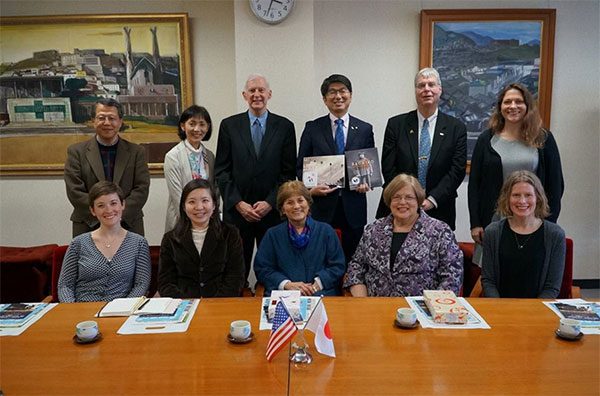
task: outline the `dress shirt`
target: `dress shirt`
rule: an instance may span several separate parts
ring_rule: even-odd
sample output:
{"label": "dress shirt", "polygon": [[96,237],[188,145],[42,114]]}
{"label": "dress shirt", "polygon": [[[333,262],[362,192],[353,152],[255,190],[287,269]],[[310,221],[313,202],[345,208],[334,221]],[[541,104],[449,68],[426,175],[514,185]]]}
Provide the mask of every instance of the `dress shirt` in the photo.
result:
{"label": "dress shirt", "polygon": [[343,120],[344,143],[344,147],[346,146],[348,134],[349,122],[349,114],[347,113],[342,117],[339,118],[334,115],[330,113],[329,116],[331,125],[332,135],[335,142],[335,137],[337,126],[335,123],[336,120],[339,119]]}
{"label": "dress shirt", "polygon": [[261,132],[263,137],[264,137],[266,129],[266,124],[268,115],[268,111],[266,111],[261,115],[257,117],[258,116],[254,115],[249,109],[248,113],[250,121],[250,130],[256,119],[258,119],[261,127]]}
{"label": "dress shirt", "polygon": [[[430,147],[433,147],[433,141],[436,124],[437,123],[438,109],[427,119],[429,123],[429,128],[428,130],[430,138]],[[426,118],[417,110],[418,123],[419,127],[418,136],[418,142],[420,139],[424,121]],[[426,199],[433,203],[434,207],[437,208],[438,206],[436,199],[429,195]]]}

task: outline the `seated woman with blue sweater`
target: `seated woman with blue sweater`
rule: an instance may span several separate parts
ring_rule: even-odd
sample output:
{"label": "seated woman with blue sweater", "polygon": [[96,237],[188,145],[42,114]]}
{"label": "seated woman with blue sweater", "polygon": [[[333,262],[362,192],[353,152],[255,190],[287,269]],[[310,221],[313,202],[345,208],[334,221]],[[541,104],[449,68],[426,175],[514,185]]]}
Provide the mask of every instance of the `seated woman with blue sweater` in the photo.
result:
{"label": "seated woman with blue sweater", "polygon": [[142,296],[146,294],[150,282],[151,272],[149,249],[147,242],[144,237],[124,229],[121,225],[121,218],[125,206],[124,195],[120,187],[112,182],[100,181],[91,188],[89,194],[89,204],[91,213],[98,219],[100,225],[98,229],[75,237],[69,246],[64,258],[58,283],[58,296],[60,302],[110,301],[116,298]]}
{"label": "seated woman with blue sweater", "polygon": [[270,295],[272,290],[299,290],[303,296],[322,295],[341,295],[341,281],[346,269],[345,260],[339,239],[332,227],[325,223],[316,221],[309,216],[312,199],[308,190],[300,181],[290,181],[283,184],[278,191],[277,204],[279,211],[288,220],[269,229],[260,243],[254,262],[254,268],[258,281],[265,286],[265,295]]}
{"label": "seated woman with blue sweater", "polygon": [[485,230],[485,236],[483,240],[482,283],[484,297],[535,298],[556,298],[560,290],[565,261],[566,244],[564,232],[560,226],[544,219],[550,215],[548,201],[540,180],[530,171],[515,171],[507,178],[500,192],[497,211],[504,219],[491,223]]}

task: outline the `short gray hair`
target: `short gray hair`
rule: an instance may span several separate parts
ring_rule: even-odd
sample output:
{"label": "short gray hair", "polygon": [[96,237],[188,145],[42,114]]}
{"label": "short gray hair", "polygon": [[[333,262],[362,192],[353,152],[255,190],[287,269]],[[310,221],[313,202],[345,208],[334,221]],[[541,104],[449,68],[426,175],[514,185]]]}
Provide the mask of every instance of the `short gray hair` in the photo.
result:
{"label": "short gray hair", "polygon": [[244,86],[244,91],[247,91],[248,85],[249,82],[254,80],[261,79],[265,81],[266,87],[268,89],[270,89],[270,86],[268,81],[266,77],[263,75],[256,73],[254,73],[249,75]]}
{"label": "short gray hair", "polygon": [[420,70],[415,76],[414,81],[414,85],[416,89],[418,78],[421,77],[428,78],[433,77],[436,79],[439,86],[442,87],[442,84],[440,76],[438,72],[435,68],[429,67]]}

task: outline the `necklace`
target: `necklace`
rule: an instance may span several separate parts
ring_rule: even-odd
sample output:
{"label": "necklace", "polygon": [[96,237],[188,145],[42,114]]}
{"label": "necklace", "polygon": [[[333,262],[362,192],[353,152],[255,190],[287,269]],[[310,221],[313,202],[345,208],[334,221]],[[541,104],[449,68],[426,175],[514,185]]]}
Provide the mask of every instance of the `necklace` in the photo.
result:
{"label": "necklace", "polygon": [[517,246],[517,247],[519,250],[523,249],[526,244],[531,238],[535,232],[531,234],[529,234],[525,240],[521,243],[520,243],[516,232],[514,230],[513,233]]}
{"label": "necklace", "polygon": [[103,244],[106,248],[110,248],[112,244],[113,244],[116,239],[116,236],[115,238],[111,239],[113,240],[102,242]]}

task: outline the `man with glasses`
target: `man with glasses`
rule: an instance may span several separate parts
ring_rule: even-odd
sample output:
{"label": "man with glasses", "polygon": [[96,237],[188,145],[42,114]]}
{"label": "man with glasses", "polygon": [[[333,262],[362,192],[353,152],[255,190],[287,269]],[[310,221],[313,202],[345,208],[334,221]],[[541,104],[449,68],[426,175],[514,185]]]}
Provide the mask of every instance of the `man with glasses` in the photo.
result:
{"label": "man with glasses", "polygon": [[[424,68],[417,73],[414,81],[417,110],[389,118],[385,132],[382,153],[382,172],[384,179],[384,189],[400,172],[416,176],[426,192],[426,198],[421,205],[421,209],[426,211],[430,216],[446,222],[454,231],[456,212],[455,205],[457,190],[465,176],[467,141],[466,127],[461,121],[438,110],[439,101],[442,91],[442,84],[438,72],[432,68]],[[390,212],[389,208],[384,204],[382,196],[377,213],[376,218],[387,216]]]}
{"label": "man with glasses", "polygon": [[[351,150],[356,150],[374,147],[374,137],[372,125],[365,122],[348,114],[349,107],[352,100],[352,85],[348,77],[338,74],[333,74],[325,79],[320,88],[324,104],[329,109],[329,114],[306,123],[300,142],[296,169],[298,178],[302,180],[303,163],[304,157],[339,155]],[[345,186],[340,189],[330,187],[326,185],[317,185],[310,190],[314,202],[311,208],[313,219],[329,223],[332,227],[342,230],[342,245],[347,262],[351,259],[361,237],[367,218],[367,209],[366,192],[370,189],[365,183],[352,192],[349,188],[349,176],[346,169]]]}
{"label": "man with glasses", "polygon": [[88,193],[92,186],[99,181],[107,180],[115,183],[121,187],[125,196],[125,206],[122,216],[121,222],[124,228],[143,236],[144,232],[142,208],[147,201],[149,190],[150,180],[145,151],[141,146],[128,142],[118,135],[123,122],[123,109],[121,104],[114,99],[100,98],[93,107],[92,115],[96,133],[94,137],[89,140],[71,145],[67,150],[67,159],[65,163],[64,175],[68,199],[74,207],[71,217],[73,225],[73,237],[94,230],[99,226],[99,221],[90,213],[88,198]]}

